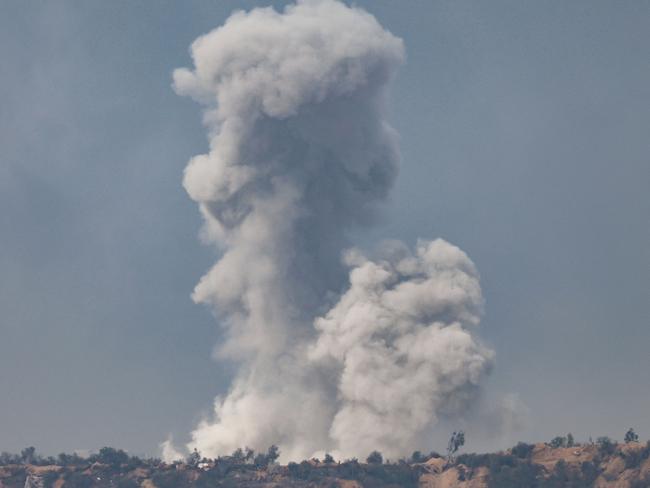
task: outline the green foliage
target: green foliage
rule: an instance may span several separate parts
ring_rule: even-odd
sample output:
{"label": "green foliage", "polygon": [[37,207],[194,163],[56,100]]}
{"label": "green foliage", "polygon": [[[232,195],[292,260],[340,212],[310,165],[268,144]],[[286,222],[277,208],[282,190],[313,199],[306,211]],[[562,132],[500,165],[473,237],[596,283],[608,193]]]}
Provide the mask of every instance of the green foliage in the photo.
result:
{"label": "green foliage", "polygon": [[410,460],[413,463],[420,463],[425,462],[425,458],[419,450],[417,450],[412,453]]}
{"label": "green foliage", "polygon": [[[0,453],[0,464],[19,464],[5,470],[4,485],[12,488],[24,486],[27,467],[19,465],[27,462],[45,464],[57,463],[66,467],[58,473],[51,471],[42,475],[44,488],[51,488],[57,479],[62,479],[69,488],[106,488],[113,486],[120,488],[136,488],[142,480],[142,474],[132,471],[139,466],[145,467],[149,477],[158,488],[206,488],[248,486],[241,483],[259,482],[261,476],[267,481],[286,483],[281,486],[313,486],[323,487],[336,486],[337,480],[356,480],[361,486],[384,487],[417,487],[420,476],[425,470],[417,464],[439,455],[433,452],[427,455],[415,450],[409,459],[396,462],[385,461],[377,450],[367,457],[367,464],[361,464],[355,459],[337,463],[330,454],[326,454],[323,463],[308,461],[289,464],[286,470],[274,464],[280,455],[278,447],[273,445],[265,452],[255,454],[251,449],[238,449],[230,456],[216,459],[209,469],[200,464],[200,454],[195,450],[189,458],[187,466],[168,466],[155,459],[142,460],[128,455],[125,451],[108,447],[87,458],[62,453],[56,459],[39,457],[33,448],[24,449],[20,455]],[[597,439],[599,451],[592,462],[584,462],[578,465],[558,461],[551,472],[531,462],[534,445],[519,442],[509,453],[477,454],[461,454],[455,460],[459,481],[472,480],[478,468],[487,467],[488,486],[492,488],[524,487],[529,488],[582,488],[593,487],[596,479],[603,474],[598,465],[614,454],[624,459],[626,469],[637,470],[650,456],[650,442],[642,446],[620,449],[606,436]],[[455,443],[450,443],[452,455],[464,442],[464,437],[454,433]],[[573,445],[572,434],[566,437],[551,441],[551,445]],[[650,486],[645,479],[630,485],[634,487]],[[631,434],[626,440],[633,443]],[[89,466],[95,462],[101,464]]]}
{"label": "green foliage", "polygon": [[639,438],[639,437],[635,432],[633,428],[629,428],[629,429],[626,433],[624,439],[625,443],[627,443],[638,442]]}
{"label": "green foliage", "polygon": [[117,487],[120,488],[139,488],[140,484],[135,480],[130,478],[120,478],[117,482]]}
{"label": "green foliage", "polygon": [[632,449],[625,453],[621,453],[621,456],[625,459],[626,468],[631,469],[639,467],[644,461],[650,457],[650,441],[648,441],[645,446],[641,449]]}
{"label": "green foliage", "polygon": [[556,464],[554,470],[553,476],[561,483],[567,482],[569,476],[567,467],[566,462],[561,458]]}
{"label": "green foliage", "polygon": [[550,475],[545,475],[542,467],[532,463],[528,457],[518,457],[506,454],[466,454],[458,457],[457,464],[463,464],[472,470],[482,466],[487,466],[489,471],[488,484],[490,488],[512,488],[516,487],[537,488],[583,488],[592,487],[600,472],[592,462],[584,462],[579,469],[572,469],[562,460],[558,461]]}
{"label": "green foliage", "polygon": [[511,449],[511,453],[515,456],[521,459],[526,459],[531,455],[535,445],[520,442]]}
{"label": "green foliage", "polygon": [[266,460],[266,456],[262,453],[258,453],[254,458],[253,463],[256,467],[260,468],[265,466],[267,465]]}
{"label": "green foliage", "polygon": [[566,443],[567,447],[574,447],[576,444],[573,435],[570,433],[568,433],[566,437]]}
{"label": "green foliage", "polygon": [[362,472],[361,467],[357,460],[353,458],[342,463],[338,467],[337,473],[340,474],[340,478],[355,480],[359,479],[361,472]]}
{"label": "green foliage", "polygon": [[447,452],[447,457],[450,461],[452,457],[465,443],[465,435],[463,431],[454,431],[448,443]]}
{"label": "green foliage", "polygon": [[400,487],[418,487],[419,473],[406,464],[369,464],[361,472],[360,480],[363,486],[382,486],[386,485]]}
{"label": "green foliage", "polygon": [[198,465],[201,460],[201,456],[197,449],[195,448],[191,454],[187,457],[186,462],[189,466],[195,467],[198,466]]}
{"label": "green foliage", "polygon": [[467,454],[463,454],[459,455],[456,459],[456,464],[462,464],[470,468],[486,467],[490,465],[492,456],[497,456],[499,455],[489,454],[480,454],[471,453]]}
{"label": "green foliage", "polygon": [[152,480],[154,484],[157,488],[178,488],[185,485],[184,484],[185,479],[181,472],[170,470],[172,471],[157,472],[152,476]]}
{"label": "green foliage", "polygon": [[512,462],[502,463],[496,462],[490,465],[490,473],[488,483],[488,488],[519,488],[523,487],[530,488],[534,488],[538,486],[538,477],[540,473],[540,467],[529,462],[511,463]]}
{"label": "green foliage", "polygon": [[258,453],[253,460],[253,464],[257,467],[265,467],[275,462],[279,457],[280,453],[278,447],[275,445],[271,445],[268,449],[266,454],[262,453]]}
{"label": "green foliage", "polygon": [[243,451],[240,447],[232,453],[231,457],[234,462],[239,463],[243,463],[245,460],[245,456]]}
{"label": "green foliage", "polygon": [[13,454],[5,452],[0,453],[0,465],[6,466],[4,465],[18,464],[20,463],[20,459],[18,455]]}
{"label": "green foliage", "polygon": [[592,485],[600,474],[600,469],[592,462],[586,461],[581,463],[580,471],[582,476],[583,482],[588,483],[583,486],[592,486]]}
{"label": "green foliage", "polygon": [[267,464],[270,464],[276,462],[276,461],[279,457],[280,453],[278,446],[274,445],[272,445],[268,448],[266,456]]}
{"label": "green foliage", "polygon": [[31,464],[34,462],[35,458],[35,447],[31,446],[26,448],[22,450],[20,455],[20,459],[23,464]]}
{"label": "green foliage", "polygon": [[109,447],[104,447],[100,449],[98,454],[94,456],[91,456],[91,460],[99,462],[103,464],[107,464],[113,466],[118,466],[122,464],[127,464],[129,461],[129,455],[124,451],[120,449],[116,449]]}
{"label": "green foliage", "polygon": [[636,480],[631,482],[630,484],[630,488],[648,488],[650,485],[650,477],[646,476],[642,479]]}
{"label": "green foliage", "polygon": [[616,448],[616,444],[612,442],[611,438],[604,436],[597,438],[597,443],[599,447],[599,453],[603,456],[611,455],[615,452]]}
{"label": "green foliage", "polygon": [[377,451],[372,451],[368,456],[366,460],[367,464],[383,464],[383,457],[381,453]]}
{"label": "green foliage", "polygon": [[252,462],[254,458],[255,454],[255,451],[252,449],[248,447],[246,447],[244,453],[244,460],[247,462]]}
{"label": "green foliage", "polygon": [[50,471],[46,473],[42,476],[43,482],[45,488],[52,488],[54,484],[59,478],[59,473],[55,471]]}
{"label": "green foliage", "polygon": [[567,439],[565,437],[557,436],[550,441],[549,445],[553,448],[558,448],[565,447],[567,443]]}
{"label": "green foliage", "polygon": [[[65,486],[68,486],[76,488],[91,488],[93,484],[93,480],[90,476],[86,475],[81,472],[71,472],[65,476]],[[159,487],[162,488],[167,488],[165,487]]]}
{"label": "green foliage", "polygon": [[61,453],[56,457],[56,464],[61,466],[76,465],[82,464],[86,460],[81,457],[75,453],[71,454]]}

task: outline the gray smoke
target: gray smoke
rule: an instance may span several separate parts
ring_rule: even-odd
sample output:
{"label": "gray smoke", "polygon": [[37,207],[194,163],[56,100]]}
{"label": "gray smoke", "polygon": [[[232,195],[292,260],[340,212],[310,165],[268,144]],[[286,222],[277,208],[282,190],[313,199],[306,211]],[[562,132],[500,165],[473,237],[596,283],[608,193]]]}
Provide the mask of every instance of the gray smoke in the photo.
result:
{"label": "gray smoke", "polygon": [[[234,13],[223,26],[197,39],[190,48],[195,68],[174,71],[174,90],[203,103],[211,150],[192,159],[184,172],[184,187],[199,206],[205,221],[203,237],[223,251],[220,259],[201,280],[193,294],[194,301],[212,305],[228,336],[218,352],[241,365],[227,396],[215,399],[214,414],[196,426],[189,446],[208,456],[226,454],[243,445],[262,450],[274,443],[280,446],[284,460],[302,458],[327,450],[343,456],[364,456],[374,448],[392,456],[408,453],[420,430],[434,424],[438,415],[462,410],[472,397],[493,356],[471,335],[479,320],[482,300],[475,267],[463,252],[441,240],[420,243],[414,256],[401,244],[388,245],[379,259],[371,260],[352,250],[341,260],[349,228],[372,223],[396,176],[399,157],[396,134],[385,120],[386,90],[404,57],[402,41],[383,29],[369,13],[332,0],[302,1],[279,12],[269,8]],[[352,267],[348,284],[345,267]]]}
{"label": "gray smoke", "polygon": [[354,251],[348,253],[347,262],[352,266],[349,289],[326,315],[316,320],[315,325],[320,334],[310,354],[313,359],[329,359],[338,379],[339,404],[329,432],[343,456],[372,451],[379,446],[391,457],[412,452],[419,433],[423,432],[434,422],[439,413],[451,414],[464,410],[489,366],[493,353],[476,342],[470,331],[478,324],[482,305],[482,299],[477,273],[473,264],[461,250],[441,240],[430,242],[420,241],[414,256],[402,243],[393,243],[382,258],[373,261]]}

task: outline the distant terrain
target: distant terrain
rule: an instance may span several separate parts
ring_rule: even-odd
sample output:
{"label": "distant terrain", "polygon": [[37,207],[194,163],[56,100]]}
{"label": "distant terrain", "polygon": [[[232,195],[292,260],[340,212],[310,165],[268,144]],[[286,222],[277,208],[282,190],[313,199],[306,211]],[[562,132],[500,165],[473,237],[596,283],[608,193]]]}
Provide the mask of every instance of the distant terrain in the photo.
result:
{"label": "distant terrain", "polygon": [[3,453],[0,457],[0,488],[100,488],[269,487],[359,488],[364,487],[418,487],[425,488],[590,487],[635,488],[650,487],[650,441],[642,444],[636,440],[620,443],[601,437],[595,442],[577,444],[569,437],[557,437],[548,443],[528,444],[520,443],[508,450],[496,453],[448,455],[413,453],[412,458],[385,462],[380,453],[374,452],[364,461],[355,460],[335,461],[331,456],[285,465],[277,464],[278,450],[273,446],[268,452],[255,454],[252,450],[238,450],[233,455],[214,459],[205,459],[195,452],[184,461],[169,464],[156,459],[142,459],[131,456],[121,450],[106,448],[86,458],[75,455],[62,454],[55,458],[40,458],[33,448],[27,448],[18,455]]}

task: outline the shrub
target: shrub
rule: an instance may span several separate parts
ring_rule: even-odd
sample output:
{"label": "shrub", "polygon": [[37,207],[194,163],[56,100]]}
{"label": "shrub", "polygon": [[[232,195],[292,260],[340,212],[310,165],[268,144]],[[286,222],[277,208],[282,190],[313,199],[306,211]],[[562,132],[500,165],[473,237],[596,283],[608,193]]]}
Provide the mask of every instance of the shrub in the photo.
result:
{"label": "shrub", "polygon": [[625,459],[626,468],[636,468],[640,466],[644,461],[650,457],[650,441],[648,441],[646,445],[641,449],[636,450],[631,450],[626,453],[621,452],[620,455]]}
{"label": "shrub", "polygon": [[[65,486],[70,486],[76,488],[91,488],[93,484],[93,480],[91,477],[80,472],[73,472],[65,477]],[[161,485],[155,484],[161,488],[168,488]]]}
{"label": "shrub", "polygon": [[5,452],[0,453],[0,465],[19,464],[20,460],[18,456],[16,455]]}
{"label": "shrub", "polygon": [[97,455],[93,456],[93,460],[97,461],[101,463],[113,466],[118,466],[122,464],[126,464],[129,460],[129,456],[125,451],[116,449],[109,447],[102,447]]}
{"label": "shrub", "polygon": [[599,468],[593,463],[588,461],[586,461],[581,463],[580,472],[581,472],[583,481],[587,483],[586,486],[592,486],[598,476],[599,476],[600,472]]}
{"label": "shrub", "polygon": [[152,481],[157,488],[178,488],[185,485],[185,479],[181,472],[173,470],[174,471],[159,472],[155,473],[152,477]]}
{"label": "shrub", "polygon": [[597,439],[597,443],[599,447],[599,453],[604,456],[613,454],[616,450],[616,446],[609,437],[604,436]]}
{"label": "shrub", "polygon": [[198,466],[198,465],[201,460],[201,456],[197,449],[195,448],[191,454],[187,457],[186,462],[188,465],[194,467]]}
{"label": "shrub", "polygon": [[239,463],[243,463],[245,459],[245,455],[242,449],[243,448],[238,448],[232,453],[231,457],[234,462]]}
{"label": "shrub", "polygon": [[648,488],[649,485],[650,487],[650,477],[644,477],[644,479],[642,479],[636,480],[631,482],[630,487],[631,488]]}
{"label": "shrub", "polygon": [[21,451],[20,458],[23,464],[32,464],[34,461],[36,456],[35,452],[35,448],[32,446],[26,448]]}
{"label": "shrub", "polygon": [[274,463],[279,457],[280,453],[279,449],[276,445],[272,445],[267,449],[266,460],[267,464]]}
{"label": "shrub", "polygon": [[535,445],[527,444],[523,442],[519,442],[518,444],[511,449],[512,454],[517,457],[521,459],[526,459],[531,455]]}
{"label": "shrub", "polygon": [[638,442],[639,437],[635,432],[633,428],[630,428],[626,433],[624,439],[625,443]]}
{"label": "shrub", "polygon": [[267,461],[266,456],[262,453],[258,453],[255,457],[253,461],[253,464],[257,467],[264,467],[268,464]]}
{"label": "shrub", "polygon": [[456,459],[456,464],[462,464],[472,469],[484,466],[486,467],[490,465],[491,454],[480,454],[471,453],[467,454],[463,454],[459,455]]}
{"label": "shrub", "polygon": [[136,480],[128,478],[120,478],[117,482],[117,487],[120,488],[139,488],[140,485]]}
{"label": "shrub", "polygon": [[576,444],[573,435],[570,433],[568,433],[566,439],[566,443],[567,447],[574,447]]}
{"label": "shrub", "polygon": [[421,463],[425,461],[425,458],[419,450],[417,450],[412,453],[410,460],[413,463]]}
{"label": "shrub", "polygon": [[54,483],[59,479],[59,473],[54,471],[50,471],[45,473],[42,477],[43,483],[45,488],[49,488],[53,487]]}
{"label": "shrub", "polygon": [[566,481],[568,478],[568,470],[566,462],[562,459],[561,459],[555,464],[554,473],[555,477],[560,481]]}
{"label": "shrub", "polygon": [[372,451],[369,455],[365,461],[369,464],[382,464],[383,462],[383,457],[381,453],[377,451]]}
{"label": "shrub", "polygon": [[488,479],[488,488],[519,488],[523,487],[532,488],[538,486],[537,479],[540,473],[540,467],[529,462],[524,462],[514,465],[507,464],[503,465],[497,463],[490,466],[490,475]]}

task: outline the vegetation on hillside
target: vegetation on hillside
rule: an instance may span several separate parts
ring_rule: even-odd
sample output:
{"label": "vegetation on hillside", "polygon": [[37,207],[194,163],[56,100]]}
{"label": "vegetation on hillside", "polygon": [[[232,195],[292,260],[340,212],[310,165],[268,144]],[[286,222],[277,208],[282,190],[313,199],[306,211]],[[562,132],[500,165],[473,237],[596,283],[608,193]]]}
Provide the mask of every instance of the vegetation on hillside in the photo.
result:
{"label": "vegetation on hillside", "polygon": [[18,454],[0,453],[0,486],[4,488],[123,488],[246,487],[277,486],[300,487],[336,487],[346,480],[353,481],[363,487],[401,487],[438,486],[432,480],[442,476],[451,481],[450,487],[473,486],[492,488],[527,487],[533,488],[592,487],[599,480],[598,487],[624,477],[629,488],[650,487],[650,441],[644,445],[638,443],[638,435],[630,428],[621,444],[606,437],[599,437],[596,442],[578,444],[570,433],[565,437],[556,437],[547,443],[534,445],[521,442],[504,452],[481,454],[470,453],[456,454],[465,442],[464,432],[453,433],[445,458],[434,452],[426,454],[416,450],[408,459],[386,460],[379,451],[372,451],[363,463],[356,459],[336,460],[328,454],[323,458],[292,462],[285,466],[277,464],[280,453],[276,445],[263,452],[256,453],[250,449],[238,449],[230,455],[212,459],[205,458],[196,450],[185,460],[169,464],[155,458],[142,459],[119,449],[105,447],[88,457],[62,453],[55,457],[41,457],[32,446],[24,449]]}

